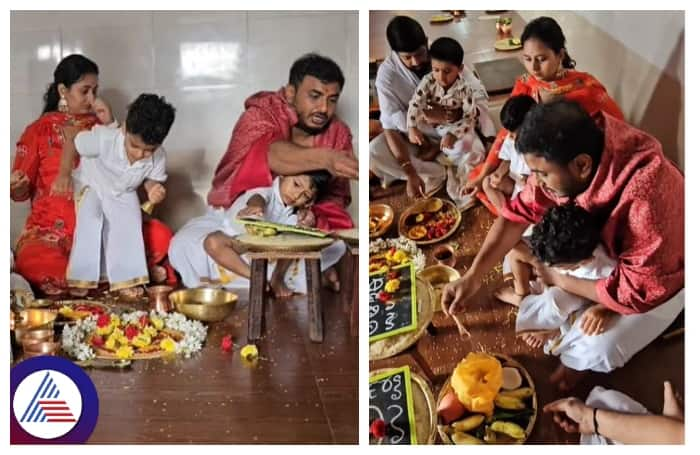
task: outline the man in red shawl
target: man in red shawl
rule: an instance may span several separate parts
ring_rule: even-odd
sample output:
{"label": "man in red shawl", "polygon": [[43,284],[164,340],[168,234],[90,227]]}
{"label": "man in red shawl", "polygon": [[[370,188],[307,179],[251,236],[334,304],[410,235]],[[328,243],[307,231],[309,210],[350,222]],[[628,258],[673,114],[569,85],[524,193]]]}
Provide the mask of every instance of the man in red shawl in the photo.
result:
{"label": "man in red shawl", "polygon": [[[344,83],[344,77],[336,62],[316,54],[307,54],[298,59],[291,67],[288,84],[277,92],[259,92],[246,99],[245,109],[234,128],[228,148],[217,167],[208,197],[209,209],[207,214],[191,221],[175,235],[169,251],[170,261],[180,274],[186,287],[197,287],[203,282],[228,281],[221,276],[222,268],[229,271],[226,251],[214,258],[204,250],[204,242],[210,234],[221,230],[218,220],[241,194],[250,189],[270,186],[276,176],[295,175],[317,170],[327,170],[333,177],[325,192],[309,210],[299,210],[298,219],[312,220],[317,228],[328,230],[351,228],[354,224],[346,209],[351,200],[349,179],[358,178],[358,163],[353,153],[351,132],[347,125],[335,117],[336,106]],[[325,276],[333,281],[337,281],[337,275],[331,267]]]}
{"label": "man in red shawl", "polygon": [[534,260],[532,266],[542,282],[589,300],[591,304],[580,312],[562,343],[551,348],[550,352],[560,355],[561,364],[549,380],[563,390],[570,389],[586,370],[607,372],[624,365],[632,356],[659,336],[683,310],[684,266],[684,176],[664,155],[660,144],[655,138],[604,112],[591,117],[574,101],[557,101],[537,106],[528,114],[516,141],[516,148],[524,157],[532,172],[525,188],[515,199],[508,202],[490,230],[470,269],[460,280],[445,287],[442,299],[443,309],[453,314],[464,311],[466,302],[480,289],[482,278],[518,243],[529,224],[539,222],[548,208],[571,201],[605,221],[601,233],[602,246],[618,264],[609,277],[597,280],[588,280],[565,275]]}

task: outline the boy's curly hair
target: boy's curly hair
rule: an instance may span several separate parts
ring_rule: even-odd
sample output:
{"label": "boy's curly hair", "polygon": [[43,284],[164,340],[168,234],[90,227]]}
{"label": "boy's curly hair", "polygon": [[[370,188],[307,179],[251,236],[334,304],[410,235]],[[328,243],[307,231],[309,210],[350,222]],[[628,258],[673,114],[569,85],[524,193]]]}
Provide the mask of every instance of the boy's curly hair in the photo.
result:
{"label": "boy's curly hair", "polygon": [[542,220],[534,226],[530,241],[530,245],[533,253],[539,260],[547,264],[552,265],[563,263],[575,263],[591,257],[594,250],[600,241],[601,224],[598,219],[577,205],[570,203],[562,206],[556,206],[548,210]]}
{"label": "boy's curly hair", "polygon": [[138,98],[129,105],[126,120],[126,131],[131,134],[140,136],[141,140],[148,145],[161,145],[166,137],[174,121],[175,115],[175,110],[173,106],[166,102],[165,98],[154,94],[141,94]]}

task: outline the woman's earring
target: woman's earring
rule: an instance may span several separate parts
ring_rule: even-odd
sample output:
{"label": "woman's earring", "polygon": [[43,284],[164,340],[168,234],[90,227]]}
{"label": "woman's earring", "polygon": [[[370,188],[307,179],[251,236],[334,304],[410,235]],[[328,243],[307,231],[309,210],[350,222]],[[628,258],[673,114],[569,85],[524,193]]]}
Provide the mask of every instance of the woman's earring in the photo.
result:
{"label": "woman's earring", "polygon": [[61,96],[59,101],[58,104],[58,110],[63,113],[67,113],[68,111],[68,104],[65,98],[66,97]]}

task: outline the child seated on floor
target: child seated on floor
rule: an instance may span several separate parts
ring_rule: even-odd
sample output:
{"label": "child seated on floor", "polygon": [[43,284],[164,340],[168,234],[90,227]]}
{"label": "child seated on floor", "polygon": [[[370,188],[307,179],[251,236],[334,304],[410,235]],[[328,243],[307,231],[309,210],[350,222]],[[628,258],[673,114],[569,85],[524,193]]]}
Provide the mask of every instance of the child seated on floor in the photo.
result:
{"label": "child seated on floor", "polygon": [[137,190],[142,183],[151,203],[158,204],[165,199],[166,162],[165,151],[161,146],[174,122],[175,109],[162,97],[152,94],[143,94],[130,104],[124,126],[119,128],[96,125],[89,131],[79,132],[70,128],[64,130],[66,147],[74,147],[81,158],[79,167],[73,172],[76,195],[76,227],[67,272],[68,283],[71,287],[88,290],[96,287],[105,274],[112,291],[120,291],[121,296],[133,298],[144,294],[141,285],[149,282],[142,227],[141,208]]}
{"label": "child seated on floor", "polygon": [[[448,178],[447,187],[449,195],[460,206],[464,205],[461,200],[461,190],[464,186],[459,180],[467,177],[470,170],[484,160],[485,148],[476,130],[479,124],[480,112],[476,102],[479,96],[462,74],[464,52],[460,44],[453,39],[444,37],[436,40],[430,47],[429,52],[431,59],[432,72],[426,75],[419,84],[409,104],[407,115],[407,122],[409,141],[421,147],[421,153],[417,156],[426,161],[433,161],[442,151],[448,164]],[[446,108],[462,110],[462,117],[455,122],[433,126],[426,124],[424,116],[426,110],[435,103]],[[440,139],[438,147],[425,137]]]}
{"label": "child seated on floor", "polygon": [[509,132],[499,151],[499,157],[502,161],[498,168],[484,178],[482,186],[485,193],[489,200],[500,212],[507,199],[513,199],[524,187],[527,178],[530,174],[530,170],[522,155],[514,148],[518,130],[522,124],[527,113],[536,105],[536,101],[528,95],[517,95],[508,99],[500,111],[500,119],[503,127]]}
{"label": "child seated on floor", "polygon": [[[245,226],[235,222],[235,218],[248,217],[259,217],[263,220],[282,224],[312,227],[317,223],[311,207],[318,197],[323,194],[331,178],[327,171],[317,171],[304,174],[288,176],[279,176],[274,179],[271,187],[266,187],[249,190],[237,198],[227,211],[221,229],[206,236],[203,244],[208,255],[210,276],[218,276],[221,283],[228,287],[235,278],[250,280],[250,267],[247,260],[242,256],[244,251],[234,237],[245,232]],[[306,283],[306,274],[299,270],[289,270],[294,260],[277,260],[270,277],[270,286],[277,298],[286,298],[305,289]],[[321,266],[326,284],[336,292],[340,290],[338,275],[332,266],[337,263],[345,252],[345,242],[337,241],[321,251]]]}
{"label": "child seated on floor", "polygon": [[[579,310],[590,308],[590,301],[553,286],[537,289],[539,283],[532,283],[532,265],[535,260],[549,266],[555,266],[558,272],[579,278],[594,280],[608,277],[616,266],[616,261],[609,257],[600,242],[601,222],[580,207],[571,203],[549,209],[541,221],[534,226],[528,246],[522,241],[508,254],[513,276],[512,287],[507,286],[496,292],[495,297],[504,302],[519,307],[515,330],[531,347],[540,347],[547,341],[570,329],[569,317],[580,315]],[[583,322],[582,329],[596,335],[602,333],[606,328],[601,322],[592,319],[589,323]],[[596,327],[588,327],[588,324],[596,324]]]}

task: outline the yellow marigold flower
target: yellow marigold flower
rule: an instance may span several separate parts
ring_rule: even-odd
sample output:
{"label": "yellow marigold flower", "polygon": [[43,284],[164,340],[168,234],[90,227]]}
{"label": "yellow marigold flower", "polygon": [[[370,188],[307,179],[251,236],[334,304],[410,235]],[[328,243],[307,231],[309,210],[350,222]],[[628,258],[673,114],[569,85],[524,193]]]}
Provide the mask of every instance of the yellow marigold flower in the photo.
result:
{"label": "yellow marigold flower", "polygon": [[140,334],[132,338],[131,344],[139,348],[142,348],[151,344],[151,337],[147,335],[143,334]]}
{"label": "yellow marigold flower", "polygon": [[62,315],[67,317],[73,313],[73,309],[67,306],[63,306],[59,309],[59,313]]}
{"label": "yellow marigold flower", "polygon": [[116,354],[117,358],[124,360],[125,359],[130,359],[133,355],[133,350],[132,346],[124,345],[117,349]]}
{"label": "yellow marigold flower", "polygon": [[160,341],[160,348],[169,353],[170,353],[174,352],[176,348],[176,344],[174,340],[173,340],[169,337],[168,337]]}
{"label": "yellow marigold flower", "polygon": [[390,280],[386,282],[384,289],[386,292],[391,293],[395,293],[400,287],[400,280],[395,278]]}
{"label": "yellow marigold flower", "polygon": [[158,330],[162,330],[164,326],[164,322],[161,318],[155,317],[151,317],[150,320],[154,327]]}
{"label": "yellow marigold flower", "polygon": [[121,345],[125,346],[129,344],[129,341],[127,337],[122,335],[117,338],[117,342]]}
{"label": "yellow marigold flower", "polygon": [[110,336],[106,341],[105,344],[105,348],[109,349],[110,350],[114,350],[116,346],[116,339]]}
{"label": "yellow marigold flower", "polygon": [[393,261],[400,264],[401,263],[402,263],[409,258],[408,257],[405,251],[401,250],[396,250],[392,258]]}
{"label": "yellow marigold flower", "polygon": [[243,360],[247,360],[250,361],[256,359],[258,356],[258,350],[256,346],[252,344],[248,344],[243,347],[240,352],[241,357]]}
{"label": "yellow marigold flower", "polygon": [[149,325],[145,327],[143,331],[144,334],[147,335],[152,338],[153,337],[158,333],[157,329],[150,325]]}

